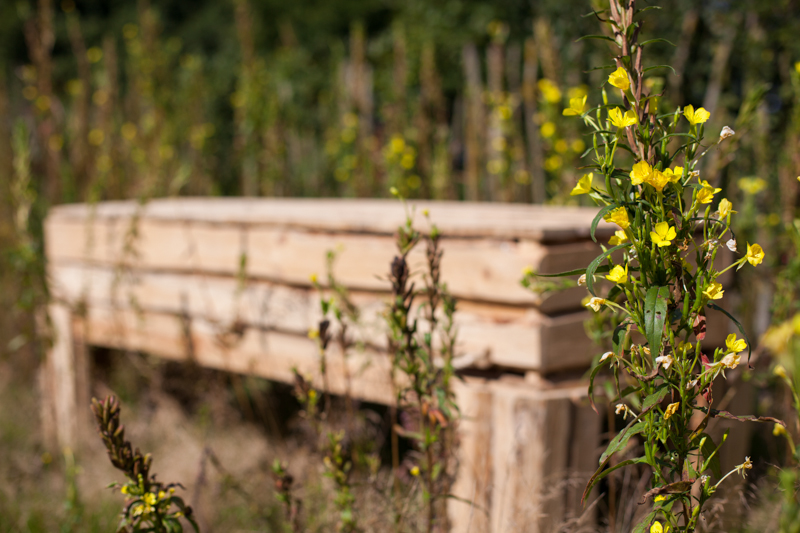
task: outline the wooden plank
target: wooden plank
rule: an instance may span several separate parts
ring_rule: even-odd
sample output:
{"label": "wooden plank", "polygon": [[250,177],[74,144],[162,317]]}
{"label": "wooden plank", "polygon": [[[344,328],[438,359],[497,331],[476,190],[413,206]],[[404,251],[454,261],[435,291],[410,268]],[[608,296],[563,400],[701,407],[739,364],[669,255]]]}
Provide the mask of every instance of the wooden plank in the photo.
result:
{"label": "wooden plank", "polygon": [[493,409],[493,436],[492,457],[494,488],[492,499],[491,517],[493,533],[524,531],[534,533],[555,531],[564,521],[566,514],[565,495],[569,486],[563,481],[569,478],[571,467],[569,463],[571,428],[571,405],[585,395],[585,385],[560,389],[538,390],[523,382],[517,383],[504,380],[492,383]]}
{"label": "wooden plank", "polygon": [[[305,336],[247,328],[238,334],[202,319],[170,313],[113,309],[94,306],[88,309],[85,334],[88,344],[144,352],[168,359],[191,362],[205,367],[266,378],[287,383],[294,383],[293,368],[312,381],[315,387],[323,391],[323,381],[319,371],[320,357],[316,342]],[[389,404],[395,401],[390,377],[391,363],[389,356],[371,350],[353,351],[345,361],[337,347],[332,345],[327,356],[328,390],[334,394],[345,395],[349,387],[352,396],[363,400]]]}
{"label": "wooden plank", "polygon": [[[253,281],[242,284],[230,277],[167,273],[130,270],[119,274],[113,268],[51,263],[49,267],[52,294],[76,306],[81,305],[182,314],[224,327],[239,323],[250,326],[302,335],[316,327],[321,317],[318,291],[263,281]],[[455,316],[459,330],[458,365],[483,367],[493,365],[525,370],[535,370],[546,373],[587,366],[596,350],[584,331],[583,321],[589,316],[585,310],[551,318],[533,309],[469,302],[462,302]],[[380,349],[386,349],[386,331],[383,318],[389,295],[355,291],[350,296],[361,312],[361,327],[351,330],[356,339]]]}
{"label": "wooden plank", "polygon": [[461,416],[458,425],[458,446],[457,453],[458,469],[451,493],[456,497],[448,500],[448,512],[452,533],[483,532],[490,532],[490,518],[492,487],[492,466],[491,457],[493,424],[492,423],[492,392],[486,380],[468,377],[462,382],[455,379],[453,388]]}
{"label": "wooden plank", "polygon": [[[391,235],[406,220],[404,206],[397,200],[348,199],[187,198],[152,200],[143,207],[133,201],[104,202],[95,206],[81,204],[58,206],[51,209],[49,218],[53,220],[78,220],[140,217],[146,219],[179,222],[198,222],[219,225],[256,225],[344,233],[365,233]],[[428,227],[421,212],[428,210],[431,220],[445,235],[463,237],[523,238],[541,242],[558,242],[589,239],[589,225],[599,209],[588,207],[538,206],[521,204],[431,201],[415,201],[408,201],[410,211],[416,211],[416,223],[421,228]],[[612,225],[602,222],[598,230],[600,235],[610,235],[615,230]]]}
{"label": "wooden plank", "polygon": [[[264,227],[251,228],[193,223],[166,223],[156,220],[141,220],[137,225],[138,238],[130,239],[130,222],[122,219],[98,220],[91,226],[85,220],[50,217],[46,223],[46,254],[51,261],[133,265],[139,268],[186,272],[202,272],[233,276],[240,272],[242,261],[246,258],[248,276],[308,287],[310,276],[326,272],[326,254],[328,250],[341,249],[333,272],[339,282],[352,289],[386,291],[390,287],[386,277],[391,260],[397,253],[392,236],[323,233]],[[544,273],[558,272],[586,266],[597,254],[599,247],[590,241],[548,246],[530,240],[443,238],[442,277],[454,295],[464,299],[541,307],[549,313],[576,308],[583,294],[582,289],[537,296],[519,285],[523,269],[530,266]],[[423,271],[425,251],[421,245],[408,258],[413,269]]]}
{"label": "wooden plank", "polygon": [[56,440],[60,448],[69,447],[74,449],[78,441],[77,390],[76,392],[77,379],[73,348],[72,325],[72,311],[65,305],[54,303],[49,305],[49,314],[54,336],[53,343],[47,353],[46,372],[43,383],[46,388],[42,393],[46,399],[44,403],[50,406],[51,413],[46,413],[43,424],[54,423]]}

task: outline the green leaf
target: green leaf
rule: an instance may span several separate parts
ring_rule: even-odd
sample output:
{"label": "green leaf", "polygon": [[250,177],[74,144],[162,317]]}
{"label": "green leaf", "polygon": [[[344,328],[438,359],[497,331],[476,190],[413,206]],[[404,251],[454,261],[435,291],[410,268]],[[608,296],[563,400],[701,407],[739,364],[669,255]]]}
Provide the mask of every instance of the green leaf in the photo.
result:
{"label": "green leaf", "polygon": [[671,45],[672,47],[676,46],[675,44],[665,39],[661,38],[655,38],[653,39],[647,40],[640,43],[639,42],[639,46],[643,46],[654,43],[660,42],[664,42]]}
{"label": "green leaf", "polygon": [[660,6],[649,6],[644,8],[636,10],[636,11],[634,15],[635,16],[641,15],[640,14],[652,9],[657,9],[659,10],[663,8]]}
{"label": "green leaf", "polygon": [[640,458],[625,460],[603,471],[605,464],[602,464],[590,479],[583,493],[581,503],[583,504],[586,498],[595,484],[611,473],[620,468],[633,464],[646,463],[646,457],[638,457]]}
{"label": "green leaf", "polygon": [[654,510],[644,518],[641,522],[636,525],[632,531],[632,533],[648,533],[649,529],[656,517],[658,511]]}
{"label": "green leaf", "polygon": [[664,383],[659,386],[655,392],[647,396],[643,402],[642,406],[642,410],[647,410],[652,407],[658,404],[666,397],[670,390],[668,383]]}
{"label": "green leaf", "polygon": [[600,263],[616,250],[630,246],[630,243],[625,243],[613,247],[607,250],[590,263],[586,270],[586,283],[587,288],[592,295],[596,296],[593,289],[594,281],[594,275],[600,268]]}
{"label": "green leaf", "polygon": [[723,313],[730,319],[733,321],[746,341],[748,346],[748,366],[749,366],[752,349],[752,343],[746,333],[742,325],[738,320],[725,310],[713,303],[709,302],[707,305],[712,309],[719,311]]}
{"label": "green leaf", "polygon": [[604,35],[586,35],[576,40],[575,42],[578,42],[584,40],[593,39],[606,40],[612,42],[612,43],[616,43],[616,41],[612,38],[608,36]]}
{"label": "green leaf", "polygon": [[631,423],[613,438],[606,449],[600,457],[599,462],[601,465],[615,453],[623,449],[627,444],[631,437],[645,430],[646,428],[646,422],[634,420]]}
{"label": "green leaf", "polygon": [[614,209],[618,207],[614,204],[609,204],[611,205],[604,206],[596,215],[592,222],[590,232],[591,237],[594,242],[598,242],[595,235],[597,226],[602,218],[608,213]]}
{"label": "green leaf", "polygon": [[707,463],[706,468],[710,469],[717,479],[721,479],[721,469],[719,457],[715,452],[716,452],[718,448],[711,437],[707,433],[703,433],[699,436],[700,440],[704,439],[701,449],[702,454]]}
{"label": "green leaf", "polygon": [[669,289],[666,285],[659,287],[651,287],[646,293],[644,313],[645,325],[645,333],[650,349],[652,357],[657,357],[661,351],[661,343],[664,329],[664,325],[667,317],[667,306],[669,294]]}
{"label": "green leaf", "polygon": [[629,322],[625,320],[617,326],[613,332],[612,337],[612,350],[614,354],[619,355],[623,344],[626,338],[626,334],[628,330]]}
{"label": "green leaf", "polygon": [[652,70],[665,68],[669,68],[676,75],[678,74],[677,73],[673,67],[669,65],[654,65],[656,66],[651,66],[643,69],[643,73],[645,73]]}
{"label": "green leaf", "polygon": [[[585,268],[582,268],[573,270],[559,273],[555,274],[546,274],[534,273],[538,277],[565,277],[570,276],[581,275],[585,274],[586,270]],[[609,269],[607,265],[599,268],[595,272],[601,273],[608,272]]]}
{"label": "green leaf", "polygon": [[[595,405],[593,395],[594,381],[597,375],[604,366],[609,363],[605,362],[601,362],[595,366],[592,370],[590,377],[590,381],[587,393],[590,401],[591,406],[594,411],[599,414]],[[611,361],[609,358],[607,361]]]}

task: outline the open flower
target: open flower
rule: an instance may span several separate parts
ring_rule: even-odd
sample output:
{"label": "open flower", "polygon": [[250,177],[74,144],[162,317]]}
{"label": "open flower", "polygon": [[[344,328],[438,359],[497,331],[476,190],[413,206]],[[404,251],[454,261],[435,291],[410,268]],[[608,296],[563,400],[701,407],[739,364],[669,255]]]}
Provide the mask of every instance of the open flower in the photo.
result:
{"label": "open flower", "polygon": [[605,221],[614,223],[621,227],[623,230],[630,227],[630,223],[627,211],[624,207],[619,207],[604,216]]}
{"label": "open flower", "polygon": [[624,230],[617,230],[613,236],[609,239],[609,244],[615,246],[624,243],[628,241],[628,237]]}
{"label": "open flower", "polygon": [[645,161],[641,161],[634,164],[630,173],[631,180],[634,185],[638,185],[646,181],[649,177],[652,172],[652,167]]}
{"label": "open flower", "polygon": [[638,123],[638,118],[633,110],[628,110],[623,115],[622,111],[618,106],[609,111],[609,119],[613,125],[620,129],[634,125]]}
{"label": "open flower", "polygon": [[711,300],[722,299],[724,291],[721,283],[715,282],[711,282],[705,290],[703,290],[702,294]]}
{"label": "open flower", "polygon": [[661,523],[656,521],[651,525],[649,533],[667,533],[670,531],[670,527],[667,523],[662,527]]}
{"label": "open flower", "polygon": [[676,402],[668,405],[665,411],[664,415],[664,419],[667,420],[677,412],[680,405],[680,402]]}
{"label": "open flower", "polygon": [[652,186],[658,191],[662,191],[667,184],[671,181],[669,176],[662,172],[658,170],[654,169],[645,180],[645,182]]}
{"label": "open flower", "polygon": [[623,91],[627,91],[630,86],[630,81],[627,73],[622,67],[618,67],[616,71],[609,75],[608,82],[613,86]]}
{"label": "open flower", "polygon": [[669,246],[676,237],[676,232],[674,227],[669,226],[668,222],[658,222],[655,227],[655,231],[651,231],[650,236],[653,243],[660,247]]}
{"label": "open flower", "polygon": [[593,173],[588,173],[583,176],[578,182],[570,194],[572,196],[586,194],[592,191],[592,187]]}
{"label": "open flower", "polygon": [[606,299],[596,297],[592,297],[589,302],[584,305],[589,308],[596,312],[599,312],[601,307],[606,303]]}
{"label": "open flower", "polygon": [[688,105],[684,107],[684,115],[690,123],[691,125],[695,125],[705,123],[710,117],[710,113],[700,106],[696,111],[692,105]]}
{"label": "open flower", "polygon": [[721,189],[712,187],[707,181],[701,179],[700,184],[702,187],[697,194],[697,200],[702,204],[706,204],[710,203],[713,199],[714,194],[721,191]]}
{"label": "open flower", "polygon": [[614,266],[606,277],[608,280],[618,284],[623,284],[627,282],[628,276],[628,267],[626,264],[624,268],[619,265]]}
{"label": "open flower", "polygon": [[674,169],[668,168],[663,171],[664,175],[667,176],[669,182],[673,183],[677,183],[681,179],[683,175],[683,167],[677,166]]}
{"label": "open flower", "polygon": [[729,334],[726,339],[726,346],[729,351],[734,353],[738,353],[743,351],[747,348],[747,344],[745,340],[736,338],[736,334]]}
{"label": "open flower", "polygon": [[563,110],[562,114],[565,116],[579,116],[583,114],[585,107],[587,99],[586,94],[582,97],[572,98],[570,100],[569,107]]}
{"label": "open flower", "polygon": [[747,247],[746,259],[751,265],[756,266],[762,262],[765,255],[760,245],[756,244],[750,245],[748,242]]}

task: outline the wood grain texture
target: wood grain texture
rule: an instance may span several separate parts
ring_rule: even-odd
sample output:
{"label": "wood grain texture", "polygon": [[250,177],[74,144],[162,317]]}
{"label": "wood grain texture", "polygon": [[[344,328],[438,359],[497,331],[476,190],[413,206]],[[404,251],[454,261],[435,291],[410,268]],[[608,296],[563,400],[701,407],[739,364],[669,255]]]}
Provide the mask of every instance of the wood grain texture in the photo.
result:
{"label": "wood grain texture", "polygon": [[[328,292],[261,281],[240,282],[232,277],[129,270],[121,271],[106,267],[51,263],[49,269],[52,295],[77,307],[81,306],[111,308],[180,314],[203,320],[222,328],[238,324],[301,335],[316,327],[321,319],[319,299]],[[457,350],[458,365],[484,367],[492,365],[524,370],[535,370],[545,373],[588,366],[596,350],[583,331],[583,322],[589,316],[586,310],[552,317],[531,309],[463,301],[458,307],[455,320],[459,330]],[[387,294],[353,291],[350,298],[360,311],[360,326],[351,328],[352,339],[380,349],[386,350],[386,328],[383,317],[389,298]]]}

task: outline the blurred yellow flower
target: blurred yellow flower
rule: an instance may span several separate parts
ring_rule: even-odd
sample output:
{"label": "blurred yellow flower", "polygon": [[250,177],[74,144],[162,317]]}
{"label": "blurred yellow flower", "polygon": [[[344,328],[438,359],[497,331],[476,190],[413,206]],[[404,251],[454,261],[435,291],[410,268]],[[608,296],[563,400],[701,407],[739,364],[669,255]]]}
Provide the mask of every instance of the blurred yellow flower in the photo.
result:
{"label": "blurred yellow flower", "polygon": [[608,82],[613,86],[623,91],[627,91],[630,86],[630,81],[627,73],[622,67],[618,67],[616,71],[609,75]]}
{"label": "blurred yellow flower", "polygon": [[542,78],[537,84],[538,87],[543,97],[547,102],[552,103],[556,103],[560,102],[561,98],[561,92],[555,84],[550,80],[546,78]]}
{"label": "blurred yellow flower", "polygon": [[751,265],[756,266],[762,262],[765,255],[760,245],[756,244],[750,245],[748,242],[746,256],[747,260]]}
{"label": "blurred yellow flower", "polygon": [[631,180],[634,185],[638,185],[642,183],[647,180],[652,172],[652,167],[645,161],[641,161],[633,165],[632,170],[630,173]]}
{"label": "blurred yellow flower", "polygon": [[720,299],[723,297],[724,291],[721,283],[713,282],[701,293],[709,299],[714,300]]}
{"label": "blurred yellow flower", "polygon": [[562,166],[563,162],[562,158],[558,155],[554,155],[549,157],[545,160],[545,170],[551,172],[555,172],[559,170]]}
{"label": "blurred yellow flower", "polygon": [[619,265],[614,266],[606,277],[608,280],[618,284],[623,284],[627,282],[628,276],[628,267],[626,264],[624,268]]}
{"label": "blurred yellow flower", "polygon": [[655,231],[651,231],[650,236],[653,243],[660,247],[669,246],[676,237],[676,231],[674,227],[669,226],[668,222],[661,222],[656,224]]}
{"label": "blurred yellow flower", "polygon": [[654,522],[651,527],[650,529],[650,533],[668,533],[670,529],[670,527],[667,523],[663,528],[660,522]]}
{"label": "blurred yellow flower", "polygon": [[766,181],[761,178],[755,177],[751,177],[749,178],[744,178],[740,179],[738,183],[740,188],[746,193],[749,194],[754,195],[762,191],[766,186]]}
{"label": "blurred yellow flower", "polygon": [[619,207],[604,216],[605,221],[614,223],[621,227],[623,230],[630,227],[630,223],[627,211],[624,207]]}
{"label": "blurred yellow flower", "polygon": [[688,105],[684,107],[684,115],[690,123],[691,125],[695,125],[705,123],[710,117],[710,113],[700,106],[696,111],[692,105]]}
{"label": "blurred yellow flower", "polygon": [[618,106],[609,111],[609,119],[614,126],[621,128],[629,127],[638,123],[638,118],[633,110],[626,111],[623,116],[622,111]]}
{"label": "blurred yellow flower", "polygon": [[787,433],[785,428],[782,424],[775,423],[773,430],[773,435],[777,437],[777,436],[786,435]]}
{"label": "blurred yellow flower", "polygon": [[420,475],[420,470],[418,466],[413,466],[410,471],[411,475],[416,477]]}
{"label": "blurred yellow flower", "polygon": [[549,138],[554,135],[556,131],[556,125],[552,122],[548,121],[541,125],[540,131],[543,138]]}
{"label": "blurred yellow flower", "polygon": [[781,365],[777,365],[773,370],[773,375],[774,375],[781,378],[786,379],[787,377],[786,369]]}
{"label": "blurred yellow flower", "polygon": [[586,194],[592,191],[592,185],[593,173],[588,173],[581,178],[573,189],[570,194],[572,196]]}
{"label": "blurred yellow flower", "polygon": [[585,106],[587,100],[587,96],[585,94],[583,97],[571,98],[570,101],[569,108],[564,109],[562,113],[565,116],[579,116],[583,114]]}

